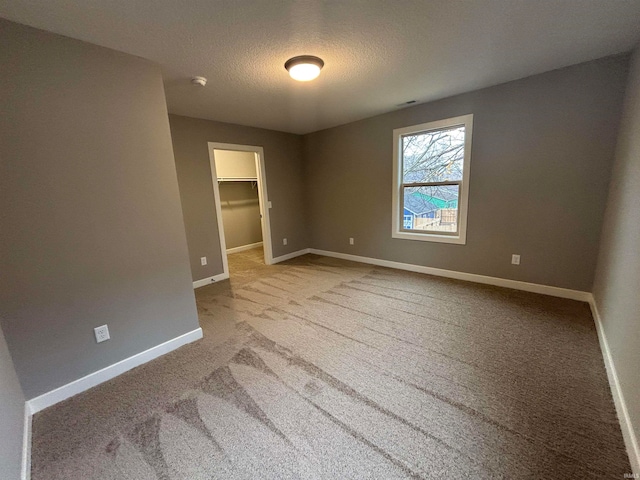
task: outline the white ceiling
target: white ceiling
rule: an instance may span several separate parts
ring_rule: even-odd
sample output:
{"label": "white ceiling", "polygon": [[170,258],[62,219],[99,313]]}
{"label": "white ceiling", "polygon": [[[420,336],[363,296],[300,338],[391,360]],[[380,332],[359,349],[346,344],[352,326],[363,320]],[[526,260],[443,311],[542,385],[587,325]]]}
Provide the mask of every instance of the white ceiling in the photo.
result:
{"label": "white ceiling", "polygon": [[[632,49],[640,38],[640,0],[205,0],[0,0],[0,15],[5,18],[153,60],[162,66],[169,109],[171,113],[298,133],[306,133],[386,112],[409,100],[429,101]],[[289,57],[304,54],[318,55],[326,62],[319,79],[309,83],[298,83],[290,78],[282,65]],[[205,88],[192,87],[189,77],[200,74],[210,80]]]}

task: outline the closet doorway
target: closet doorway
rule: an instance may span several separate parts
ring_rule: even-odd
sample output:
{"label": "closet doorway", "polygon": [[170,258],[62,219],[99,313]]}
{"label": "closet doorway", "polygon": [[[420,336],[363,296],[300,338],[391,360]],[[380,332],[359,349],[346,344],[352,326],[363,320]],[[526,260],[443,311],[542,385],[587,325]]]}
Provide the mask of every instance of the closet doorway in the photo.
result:
{"label": "closet doorway", "polygon": [[272,265],[272,251],[269,215],[270,202],[268,200],[263,147],[231,144],[209,142],[208,144],[218,228],[219,232],[224,275],[228,278],[229,272],[228,255],[246,250],[254,249],[262,245],[265,265]]}

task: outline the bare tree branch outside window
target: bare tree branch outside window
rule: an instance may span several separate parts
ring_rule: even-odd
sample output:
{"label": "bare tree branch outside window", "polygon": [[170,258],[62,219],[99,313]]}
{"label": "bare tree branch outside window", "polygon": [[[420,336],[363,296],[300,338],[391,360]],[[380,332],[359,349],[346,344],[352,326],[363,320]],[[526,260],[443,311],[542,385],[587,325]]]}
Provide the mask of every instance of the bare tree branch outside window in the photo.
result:
{"label": "bare tree branch outside window", "polygon": [[457,232],[458,202],[460,187],[463,177],[465,130],[464,125],[455,127],[416,133],[402,136],[402,190],[404,202],[404,230],[430,230],[440,232]]}

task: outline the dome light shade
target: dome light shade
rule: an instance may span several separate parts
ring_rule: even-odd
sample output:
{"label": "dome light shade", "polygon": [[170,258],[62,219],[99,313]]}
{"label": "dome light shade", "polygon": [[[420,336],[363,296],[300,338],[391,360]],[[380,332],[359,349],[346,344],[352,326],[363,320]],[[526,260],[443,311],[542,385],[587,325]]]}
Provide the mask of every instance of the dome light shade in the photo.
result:
{"label": "dome light shade", "polygon": [[323,60],[314,56],[304,55],[291,58],[284,64],[285,68],[293,79],[300,81],[309,81],[318,77],[324,64]]}

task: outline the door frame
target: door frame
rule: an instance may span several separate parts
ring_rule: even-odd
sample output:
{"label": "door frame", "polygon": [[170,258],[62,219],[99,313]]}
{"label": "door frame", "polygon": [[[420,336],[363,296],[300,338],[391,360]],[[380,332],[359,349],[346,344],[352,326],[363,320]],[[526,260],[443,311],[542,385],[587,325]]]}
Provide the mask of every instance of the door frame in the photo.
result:
{"label": "door frame", "polygon": [[267,188],[266,173],[263,147],[259,146],[233,144],[213,142],[208,142],[209,159],[219,235],[224,274],[228,277],[229,271],[226,245],[222,215],[220,195],[215,162],[215,150],[225,150],[247,152],[251,152],[255,154],[259,205],[261,217],[261,225],[263,241],[264,259],[266,265],[273,265],[273,254],[271,236],[270,217],[269,215],[270,203],[268,199]]}

